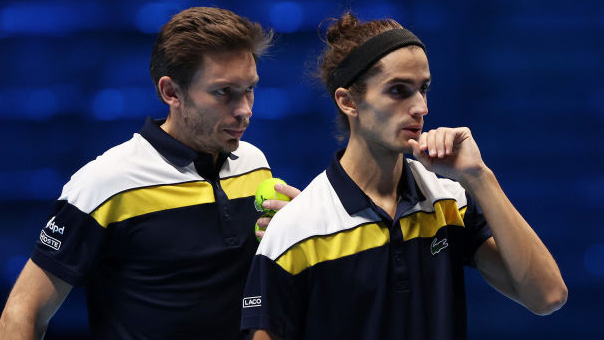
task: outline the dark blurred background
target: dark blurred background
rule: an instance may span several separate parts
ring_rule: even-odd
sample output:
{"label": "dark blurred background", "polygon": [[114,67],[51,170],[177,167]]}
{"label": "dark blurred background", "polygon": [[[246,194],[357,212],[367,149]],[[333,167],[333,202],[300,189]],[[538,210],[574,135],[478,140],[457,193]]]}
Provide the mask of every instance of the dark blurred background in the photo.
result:
{"label": "dark blurred background", "polygon": [[[316,30],[324,18],[337,16],[350,7],[361,19],[394,18],[413,31],[427,44],[433,79],[426,127],[470,126],[485,158],[513,202],[545,242],[557,260],[570,291],[566,307],[551,316],[538,317],[493,291],[472,269],[467,272],[469,339],[604,339],[604,144],[601,140],[604,129],[604,3],[600,0],[562,0],[356,1],[190,1],[132,0],[110,1],[49,0],[45,1],[0,1],[0,160],[0,308],[4,305],[10,289],[27,258],[61,188],[74,171],[110,147],[129,139],[142,125],[145,116],[164,117],[168,109],[156,98],[148,70],[150,50],[159,27],[178,11],[191,6],[220,6],[274,28],[279,35],[270,56],[261,60],[253,123],[244,138],[265,151],[275,175],[302,189],[326,166],[339,145],[333,137],[335,108],[311,74],[322,45]],[[46,339],[86,339],[88,335],[84,293],[76,288],[53,319]]]}

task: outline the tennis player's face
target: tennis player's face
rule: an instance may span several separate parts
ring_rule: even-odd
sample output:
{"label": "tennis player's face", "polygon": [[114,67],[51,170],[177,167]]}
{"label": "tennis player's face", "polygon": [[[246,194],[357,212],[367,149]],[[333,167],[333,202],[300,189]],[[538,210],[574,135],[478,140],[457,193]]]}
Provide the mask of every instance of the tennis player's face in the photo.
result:
{"label": "tennis player's face", "polygon": [[185,96],[181,112],[184,125],[185,143],[197,151],[210,153],[215,156],[219,153],[227,153],[236,150],[243,134],[249,124],[254,98],[254,89],[259,79],[256,69],[256,63],[251,53],[246,51],[230,51],[205,55],[201,66],[194,76],[190,87]]}
{"label": "tennis player's face", "polygon": [[412,153],[408,140],[412,139],[418,140],[423,128],[423,118],[428,112],[426,95],[431,79],[427,57],[421,48],[413,46],[398,49],[383,57],[380,61],[382,71],[367,79],[367,90],[362,102],[357,105],[358,117],[358,126],[357,133],[370,145],[381,148],[385,151],[399,153]]}

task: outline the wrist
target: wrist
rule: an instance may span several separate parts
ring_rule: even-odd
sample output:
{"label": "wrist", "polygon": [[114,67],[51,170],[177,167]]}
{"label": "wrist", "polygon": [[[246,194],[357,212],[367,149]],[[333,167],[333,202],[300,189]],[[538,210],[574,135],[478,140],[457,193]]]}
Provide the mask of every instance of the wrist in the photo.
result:
{"label": "wrist", "polygon": [[482,167],[468,171],[462,176],[459,179],[459,183],[467,190],[471,192],[480,188],[493,181],[496,181],[494,174],[491,169],[484,165]]}

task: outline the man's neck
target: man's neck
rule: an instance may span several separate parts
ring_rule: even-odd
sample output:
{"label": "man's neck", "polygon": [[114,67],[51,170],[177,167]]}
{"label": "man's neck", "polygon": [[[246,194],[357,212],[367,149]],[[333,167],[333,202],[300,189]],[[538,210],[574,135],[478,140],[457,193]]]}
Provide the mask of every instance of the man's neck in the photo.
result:
{"label": "man's neck", "polygon": [[398,187],[403,165],[403,154],[380,150],[376,150],[368,147],[366,143],[358,142],[354,140],[350,140],[344,154],[340,160],[341,165],[346,172],[365,194],[371,198],[374,203],[382,208],[392,217],[394,216],[399,198]]}

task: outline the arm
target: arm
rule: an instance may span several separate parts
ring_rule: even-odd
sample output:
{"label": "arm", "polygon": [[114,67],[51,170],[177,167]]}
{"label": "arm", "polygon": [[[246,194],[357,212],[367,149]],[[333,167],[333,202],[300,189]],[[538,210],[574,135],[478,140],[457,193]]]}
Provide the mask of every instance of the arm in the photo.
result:
{"label": "arm", "polygon": [[42,339],[51,318],[58,309],[71,290],[72,286],[53,275],[43,270],[29,259],[23,269],[9,296],[0,320],[0,332],[2,339]]}
{"label": "arm", "polygon": [[501,189],[492,172],[484,173],[485,178],[477,178],[475,183],[467,184],[470,194],[475,198],[482,209],[493,234],[493,238],[484,243],[478,250],[475,256],[477,266],[483,276],[491,285],[513,300],[517,301],[535,313],[541,315],[549,314],[561,308],[567,297],[567,290],[558,268],[552,256],[540,239],[530,226],[513,206]]}
{"label": "arm", "polygon": [[[293,199],[302,191],[292,186],[288,185],[276,184],[275,189],[276,191],[284,194],[292,199]],[[263,207],[266,209],[270,209],[278,211],[285,206],[289,202],[278,200],[267,200],[263,202]],[[257,225],[262,229],[256,232],[256,236],[261,240],[264,235],[264,231],[267,227],[272,217],[260,217],[257,221]]]}
{"label": "arm", "polygon": [[272,333],[265,330],[252,330],[250,339],[253,340],[281,340],[283,339],[277,336]]}
{"label": "arm", "polygon": [[472,196],[481,208],[494,236],[485,242],[476,252],[475,261],[480,272],[491,285],[505,295],[523,305],[534,313],[542,315],[551,313],[562,307],[566,301],[568,292],[559,270],[552,256],[537,235],[511,203],[499,185],[492,171],[484,163],[468,128],[440,128],[423,134],[418,142],[410,141],[415,157],[427,168],[441,175],[456,179]]}

